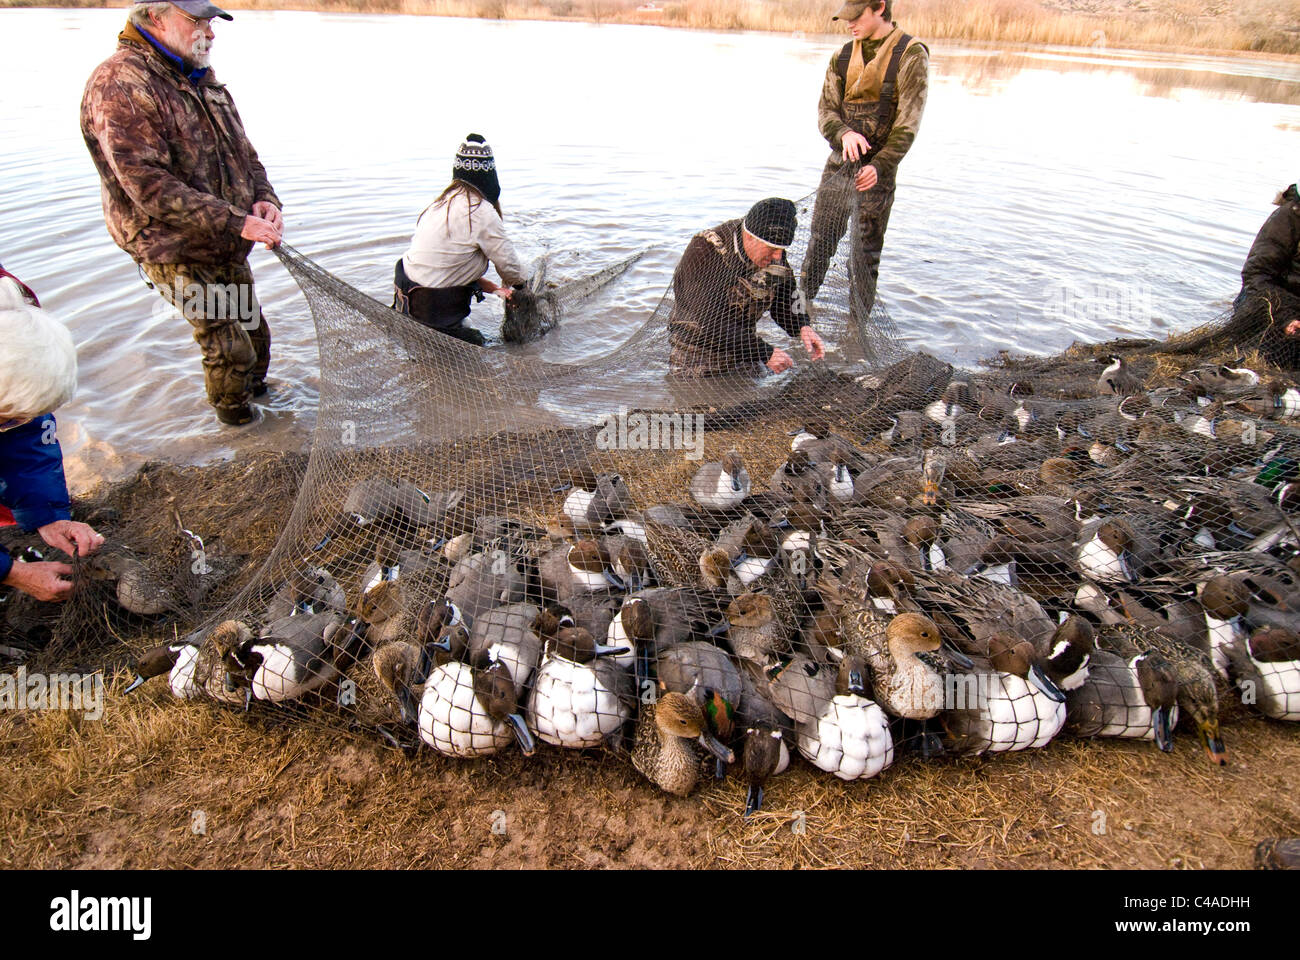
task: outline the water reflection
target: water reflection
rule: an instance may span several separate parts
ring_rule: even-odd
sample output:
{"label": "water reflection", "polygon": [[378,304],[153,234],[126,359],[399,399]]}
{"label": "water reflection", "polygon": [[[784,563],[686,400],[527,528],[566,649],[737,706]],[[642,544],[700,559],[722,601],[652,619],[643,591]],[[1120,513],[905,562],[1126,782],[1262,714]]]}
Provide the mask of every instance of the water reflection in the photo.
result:
{"label": "water reflection", "polygon": [[[607,353],[646,321],[666,291],[678,256],[693,232],[739,215],[761,196],[802,197],[815,187],[827,152],[814,116],[827,59],[844,38],[705,33],[629,26],[246,11],[219,27],[213,58],[284,203],[290,243],[364,292],[387,304],[393,267],[420,212],[447,183],[454,146],[472,129],[487,135],[499,158],[507,223],[526,260],[550,250],[560,279],[648,248],[632,270],[525,355],[570,364]],[[967,363],[1008,348],[1049,353],[1076,339],[1157,333],[1198,324],[1218,314],[1237,291],[1241,263],[1277,189],[1295,175],[1298,64],[1267,61],[935,45],[930,100],[917,144],[903,165],[881,271],[880,293],[904,343]],[[251,260],[273,335],[273,397],[264,426],[240,432],[220,428],[204,400],[198,354],[183,319],[165,315],[103,226],[98,183],[78,131],[77,110],[89,71],[112,51],[123,10],[3,10],[0,28],[8,43],[0,72],[0,258],[67,321],[79,346],[81,392],[60,417],[73,488],[155,457],[187,460],[307,442],[319,389],[318,348],[309,311],[294,282],[270,254],[258,249]],[[1148,307],[1115,314],[1076,306],[1145,290]],[[477,305],[472,321],[490,333],[500,322],[499,302]],[[483,50],[510,69],[481,70]]]}

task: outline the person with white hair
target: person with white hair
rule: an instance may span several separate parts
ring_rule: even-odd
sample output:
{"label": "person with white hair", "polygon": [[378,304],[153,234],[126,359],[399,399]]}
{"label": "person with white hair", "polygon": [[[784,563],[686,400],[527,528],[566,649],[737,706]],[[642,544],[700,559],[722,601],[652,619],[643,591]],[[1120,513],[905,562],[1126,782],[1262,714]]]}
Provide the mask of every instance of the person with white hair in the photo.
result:
{"label": "person with white hair", "polygon": [[[90,525],[72,520],[53,410],[68,400],[76,390],[77,370],[75,346],[65,326],[41,308],[36,294],[0,266],[0,506],[24,529],[37,532],[46,543],[70,556],[93,554],[105,541]],[[46,602],[66,599],[72,590],[71,565],[50,561],[18,562],[0,545],[0,582]]]}
{"label": "person with white hair", "polygon": [[278,246],[283,232],[282,206],[244,129],[230,92],[210,68],[214,18],[231,20],[230,14],[203,0],[170,3],[136,0],[114,53],[94,70],[87,84],[81,106],[81,132],[100,177],[103,209],[110,237],[133,258],[152,286],[188,320],[201,350],[207,396],[222,424],[242,425],[259,419],[251,401],[266,394],[271,337],[256,296],[247,258],[255,242]]}

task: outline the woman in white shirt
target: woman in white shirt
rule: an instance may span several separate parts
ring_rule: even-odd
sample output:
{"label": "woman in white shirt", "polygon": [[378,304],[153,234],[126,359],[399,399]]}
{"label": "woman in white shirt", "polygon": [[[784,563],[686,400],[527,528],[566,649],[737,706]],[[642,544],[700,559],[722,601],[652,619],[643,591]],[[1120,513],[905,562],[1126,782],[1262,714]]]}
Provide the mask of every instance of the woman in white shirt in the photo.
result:
{"label": "woman in white shirt", "polygon": [[[493,152],[480,134],[468,134],[453,162],[452,182],[419,217],[410,246],[395,268],[395,308],[429,327],[480,347],[485,342],[480,332],[464,325],[473,297],[481,301],[485,292],[509,299],[513,286],[526,282],[518,257],[505,232],[499,204],[500,189]],[[506,285],[499,286],[486,276],[489,260]]]}

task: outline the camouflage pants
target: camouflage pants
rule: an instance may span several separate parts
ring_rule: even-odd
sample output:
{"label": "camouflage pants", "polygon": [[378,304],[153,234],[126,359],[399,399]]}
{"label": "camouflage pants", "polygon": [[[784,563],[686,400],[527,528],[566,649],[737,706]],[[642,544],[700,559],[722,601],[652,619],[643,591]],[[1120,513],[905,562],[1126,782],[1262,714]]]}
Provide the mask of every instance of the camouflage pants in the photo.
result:
{"label": "camouflage pants", "polygon": [[878,183],[867,191],[858,191],[838,157],[831,157],[824,170],[814,208],[808,250],[803,264],[801,287],[809,301],[814,300],[856,208],[857,228],[849,263],[850,296],[850,317],[868,317],[875,301],[880,259],[895,192],[894,183]]}
{"label": "camouflage pants", "polygon": [[194,338],[201,350],[207,396],[215,408],[234,411],[247,406],[253,395],[263,387],[269,365],[270,333],[254,291],[252,273],[246,261],[228,264],[141,264],[141,269],[163,297],[180,311],[194,329]]}

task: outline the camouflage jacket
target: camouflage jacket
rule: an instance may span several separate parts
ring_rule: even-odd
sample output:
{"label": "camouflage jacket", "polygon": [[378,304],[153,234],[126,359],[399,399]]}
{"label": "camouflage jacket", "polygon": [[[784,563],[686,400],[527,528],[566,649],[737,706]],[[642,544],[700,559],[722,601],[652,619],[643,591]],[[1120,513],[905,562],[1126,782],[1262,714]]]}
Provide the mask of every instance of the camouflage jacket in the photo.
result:
{"label": "camouflage jacket", "polygon": [[1251,248],[1243,268],[1243,290],[1267,292],[1270,287],[1281,288],[1296,296],[1300,296],[1300,186],[1293,184],[1281,193],[1275,201],[1278,206],[1261,228]]}
{"label": "camouflage jacket", "polygon": [[90,75],[81,106],[81,131],[100,176],[103,207],[108,230],[114,241],[140,263],[235,263],[246,258],[254,245],[239,236],[253,203],[264,200],[281,207],[264,168],[246,135],[232,98],[210,70],[194,84],[130,24],[119,36],[117,50]]}
{"label": "camouflage jacket", "polygon": [[740,236],[741,220],[736,218],[693,237],[675,271],[673,279],[674,304],[668,326],[671,346],[670,368],[673,372],[700,376],[726,373],[754,364],[765,364],[775,349],[756,334],[756,324],[765,312],[770,311],[773,321],[794,338],[806,321],[795,312],[796,286],[792,272],[783,264],[758,270],[744,252]]}
{"label": "camouflage jacket", "polygon": [[[894,183],[898,165],[910,148],[918,132],[928,93],[928,49],[921,43],[914,40],[905,50],[901,58],[897,83],[897,110],[883,144],[876,143],[871,133],[860,129],[856,131],[866,135],[871,147],[880,149],[869,161],[877,170],[879,182],[887,187]],[[856,112],[845,100],[845,82],[836,71],[840,52],[838,48],[832,55],[828,66],[818,107],[819,130],[834,152],[830,161],[834,166],[840,162],[843,134],[859,125],[850,122],[850,114]],[[853,41],[861,45],[862,61],[870,62],[883,45],[893,36],[893,32],[877,40]]]}

